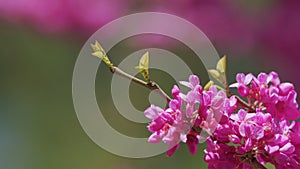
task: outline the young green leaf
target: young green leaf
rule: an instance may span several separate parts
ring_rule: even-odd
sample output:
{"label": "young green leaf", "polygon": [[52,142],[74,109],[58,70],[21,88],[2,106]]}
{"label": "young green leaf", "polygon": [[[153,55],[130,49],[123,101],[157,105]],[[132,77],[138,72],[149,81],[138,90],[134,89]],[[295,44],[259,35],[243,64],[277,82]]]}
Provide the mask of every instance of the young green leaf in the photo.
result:
{"label": "young green leaf", "polygon": [[276,169],[274,165],[270,163],[266,163],[265,165],[264,163],[264,167],[266,167],[268,169]]}
{"label": "young green leaf", "polygon": [[109,67],[113,67],[113,64],[112,64],[107,56],[106,52],[104,50],[101,46],[99,42],[97,41],[95,41],[95,44],[91,44],[91,46],[93,50],[93,51],[92,55],[97,57],[101,59],[101,60],[105,62],[105,64],[109,66]]}
{"label": "young green leaf", "polygon": [[214,82],[213,81],[209,81],[204,87],[204,90],[207,91],[208,91],[210,87],[214,85]]}
{"label": "young green leaf", "polygon": [[223,56],[218,62],[216,68],[217,69],[212,69],[208,70],[209,74],[212,74],[210,75],[224,86],[228,85],[227,84],[226,73],[226,56]]}
{"label": "young green leaf", "polygon": [[103,50],[103,49],[97,40],[96,39],[95,44],[91,44],[91,46],[94,52],[95,51],[99,51]]}
{"label": "young green leaf", "polygon": [[214,76],[212,77],[216,79],[216,80],[220,79],[220,75],[219,71],[218,71],[214,69],[210,69],[207,71],[211,74],[210,75]]}
{"label": "young green leaf", "polygon": [[226,71],[226,55],[224,55],[218,62],[216,67],[217,71],[219,71],[221,73],[225,73]]}
{"label": "young green leaf", "polygon": [[146,52],[141,58],[139,62],[139,65],[135,68],[138,69],[139,71],[147,82],[149,83],[150,82],[149,73],[149,52]]}

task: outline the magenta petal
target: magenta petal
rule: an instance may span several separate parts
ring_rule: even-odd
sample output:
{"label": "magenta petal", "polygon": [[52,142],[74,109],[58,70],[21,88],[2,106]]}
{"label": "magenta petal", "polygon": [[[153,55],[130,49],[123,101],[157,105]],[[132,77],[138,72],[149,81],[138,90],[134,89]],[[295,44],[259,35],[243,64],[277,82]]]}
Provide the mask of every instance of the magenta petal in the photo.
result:
{"label": "magenta petal", "polygon": [[269,154],[273,154],[275,152],[279,150],[279,146],[272,146],[268,145],[264,147],[265,151],[269,153]]}
{"label": "magenta petal", "polygon": [[261,127],[253,127],[251,133],[253,133],[253,137],[258,140],[264,137],[264,129]]}
{"label": "magenta petal", "polygon": [[209,93],[210,92],[206,92],[204,93],[203,94],[202,99],[202,103],[200,104],[205,105],[210,105],[211,103],[211,97]]}
{"label": "magenta petal", "polygon": [[188,147],[191,154],[193,155],[195,154],[197,150],[197,146],[199,142],[196,136],[194,135],[189,134],[187,135],[187,139],[186,143]]}
{"label": "magenta petal", "polygon": [[245,110],[241,109],[240,111],[239,109],[238,116],[240,120],[241,121],[242,121],[246,118],[247,112]]}
{"label": "magenta petal", "polygon": [[199,78],[195,75],[190,75],[189,80],[189,81],[192,85],[194,88],[195,86],[200,84],[200,82]]}
{"label": "magenta petal", "polygon": [[235,144],[240,144],[241,142],[241,141],[239,137],[233,134],[228,136],[230,141]]}
{"label": "magenta petal", "polygon": [[295,146],[290,143],[285,144],[283,147],[280,148],[280,152],[282,152],[286,154],[290,154],[294,152],[295,150]]}
{"label": "magenta petal", "polygon": [[245,76],[244,84],[246,85],[250,84],[250,83],[252,80],[254,76],[250,73]]}
{"label": "magenta petal", "polygon": [[176,146],[169,147],[168,151],[166,153],[167,156],[170,157],[172,156],[179,147],[179,144],[174,145]]}
{"label": "magenta petal", "polygon": [[271,77],[271,81],[275,86],[276,84],[276,86],[280,84],[280,80],[278,74],[277,73],[273,71],[274,72],[272,72],[268,75]]}
{"label": "magenta petal", "polygon": [[241,136],[245,137],[246,136],[245,125],[244,123],[241,123],[239,127],[239,132]]}
{"label": "magenta petal", "polygon": [[147,109],[145,110],[144,114],[147,118],[152,119],[156,119],[163,111],[164,110],[159,107],[152,105]]}
{"label": "magenta petal", "polygon": [[245,76],[246,75],[242,73],[238,73],[236,76],[236,81],[241,84],[244,84]]}
{"label": "magenta petal", "polygon": [[153,132],[158,131],[163,127],[166,122],[165,119],[161,118],[163,117],[159,117],[157,118],[151,122],[151,123],[148,127],[149,131]]}
{"label": "magenta petal", "polygon": [[177,98],[180,92],[180,90],[177,85],[174,85],[172,90],[172,94],[173,98]]}
{"label": "magenta petal", "polygon": [[184,81],[179,81],[180,84],[189,88],[192,89],[193,87],[191,83]]}
{"label": "magenta petal", "polygon": [[186,106],[186,116],[190,118],[190,116],[191,118],[194,112],[194,104],[192,104],[188,103]]}
{"label": "magenta petal", "polygon": [[171,100],[169,103],[169,107],[173,110],[175,110],[180,109],[180,105],[178,101],[176,100]]}
{"label": "magenta petal", "polygon": [[259,77],[257,78],[259,82],[263,84],[267,84],[268,82],[268,78],[269,76],[265,73],[261,73],[257,76]]}
{"label": "magenta petal", "polygon": [[294,85],[290,83],[281,83],[279,86],[280,94],[283,95],[287,95],[290,91],[294,90]]}
{"label": "magenta petal", "polygon": [[155,144],[160,142],[161,141],[161,137],[158,135],[156,134],[158,133],[154,133],[149,137],[148,142]]}
{"label": "magenta petal", "polygon": [[242,84],[243,85],[239,85],[238,87],[238,91],[239,93],[242,97],[246,97],[249,93],[249,88],[246,86]]}
{"label": "magenta petal", "polygon": [[231,88],[237,88],[239,85],[239,83],[234,83],[228,86]]}
{"label": "magenta petal", "polygon": [[251,150],[252,146],[252,141],[249,137],[247,140],[246,138],[245,145],[245,151],[247,152]]}
{"label": "magenta petal", "polygon": [[189,103],[193,103],[197,100],[198,94],[196,92],[192,91],[190,91],[189,93],[188,91],[187,98],[187,102]]}
{"label": "magenta petal", "polygon": [[234,107],[237,103],[237,98],[235,96],[231,96],[229,102],[230,100],[230,107]]}
{"label": "magenta petal", "polygon": [[288,158],[289,158],[286,154],[279,152],[281,153],[279,153],[275,155],[275,159],[278,164],[286,164]]}

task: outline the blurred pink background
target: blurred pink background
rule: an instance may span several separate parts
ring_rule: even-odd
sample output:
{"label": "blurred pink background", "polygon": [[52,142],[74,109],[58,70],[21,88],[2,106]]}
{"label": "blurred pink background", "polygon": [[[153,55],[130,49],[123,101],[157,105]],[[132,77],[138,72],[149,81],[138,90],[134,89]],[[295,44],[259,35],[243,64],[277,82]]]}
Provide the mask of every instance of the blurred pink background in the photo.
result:
{"label": "blurred pink background", "polygon": [[227,53],[237,55],[255,53],[262,56],[275,64],[283,64],[289,66],[290,70],[283,70],[284,76],[289,75],[299,69],[296,69],[299,55],[298,46],[300,43],[300,35],[299,31],[300,25],[300,1],[296,0],[291,0],[285,1],[281,0],[253,1],[240,1],[234,0],[224,1],[220,0],[206,1],[202,0],[176,1],[167,0],[163,1],[113,0],[47,0],[43,1],[37,0],[0,0],[0,17],[7,22],[23,26],[31,25],[35,29],[44,33],[56,34],[58,37],[62,32],[78,38],[85,39],[102,26],[110,21],[131,13],[150,11],[164,12],[177,15],[188,20],[200,28],[219,49],[220,53]]}
{"label": "blurred pink background", "polygon": [[[102,26],[113,20],[126,15],[138,12],[165,12],[179,16],[193,23],[208,36],[220,55],[226,54],[228,58],[228,74],[230,82],[234,81],[236,72],[252,72],[256,74],[261,71],[267,72],[274,70],[278,72],[282,80],[294,83],[299,93],[300,80],[298,76],[300,60],[299,52],[300,38],[300,0],[254,0],[250,1],[242,0],[212,0],[208,1],[198,0],[159,1],[119,0],[0,0],[0,116],[0,168],[11,169],[52,169],[113,168],[137,168],[141,169],[164,168],[206,168],[201,150],[206,147],[202,144],[198,153],[194,156],[187,155],[186,147],[182,149],[171,158],[167,158],[163,155],[147,159],[126,159],[110,154],[93,143],[83,131],[76,117],[72,101],[72,75],[75,62],[81,47],[90,36]],[[109,114],[105,116],[122,132],[135,131],[149,135],[145,126],[138,124],[132,124],[118,116]],[[138,40],[150,46],[182,49],[164,38],[147,36]],[[96,85],[99,92],[108,91],[109,84],[99,80]],[[112,76],[104,67],[101,73],[102,80]],[[113,104],[108,101],[103,106],[108,110],[114,110]],[[121,55],[130,50],[126,47],[114,53]],[[191,65],[195,70],[200,69],[198,65]],[[168,81],[161,86],[172,86]],[[139,107],[147,107],[148,102]],[[140,46],[140,42],[132,45]],[[120,62],[117,57],[114,62]]]}

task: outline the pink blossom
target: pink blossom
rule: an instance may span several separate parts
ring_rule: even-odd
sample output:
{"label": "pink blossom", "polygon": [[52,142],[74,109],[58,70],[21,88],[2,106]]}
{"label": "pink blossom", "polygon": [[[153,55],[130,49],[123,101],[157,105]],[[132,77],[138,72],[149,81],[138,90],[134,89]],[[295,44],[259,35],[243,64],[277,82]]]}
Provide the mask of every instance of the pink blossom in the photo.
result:
{"label": "pink blossom", "polygon": [[236,99],[233,97],[229,99],[223,91],[218,91],[216,87],[212,86],[208,91],[204,91],[200,85],[200,81],[198,77],[194,75],[191,75],[188,82],[180,82],[191,90],[186,94],[181,93],[178,87],[174,85],[172,92],[174,99],[169,102],[169,107],[164,110],[158,107],[151,105],[145,112],[145,116],[151,119],[152,121],[148,128],[152,134],[149,139],[149,142],[154,143],[162,141],[169,145],[169,150],[168,155],[172,155],[178,147],[178,143],[181,141],[187,144],[191,153],[195,155],[200,138],[201,139],[207,138],[194,131],[201,128],[207,135],[212,135],[219,122],[225,123],[232,112],[235,108],[236,104]]}
{"label": "pink blossom", "polygon": [[296,101],[296,94],[294,87],[291,83],[281,83],[278,76],[274,71],[269,74],[261,73],[256,77],[251,74],[246,75],[242,74],[237,74],[237,82],[232,87],[244,86],[248,92],[244,93],[238,92],[243,96],[247,98],[248,106],[241,105],[236,95],[227,96],[225,92],[216,88],[216,86],[211,86],[208,90],[204,90],[200,85],[200,81],[197,76],[191,75],[188,82],[180,82],[190,89],[187,94],[183,94],[177,86],[174,86],[172,93],[174,99],[169,102],[169,107],[164,110],[155,106],[151,106],[145,111],[145,115],[152,120],[151,124],[147,127],[152,134],[149,139],[150,142],[155,143],[162,141],[169,145],[168,156],[172,155],[179,147],[179,141],[186,143],[191,154],[195,154],[200,140],[205,138],[208,147],[205,151],[205,160],[208,164],[208,168],[214,169],[221,168],[244,168],[251,169],[258,165],[262,165],[266,163],[271,163],[278,168],[299,168],[300,160],[300,122],[291,121],[299,117],[298,105]]}
{"label": "pink blossom", "polygon": [[[258,108],[262,108],[261,106],[265,107],[269,113],[275,116],[275,118],[281,119],[294,120],[298,119],[300,116],[300,112],[298,109],[298,104],[296,101],[297,94],[295,90],[294,91],[294,86],[290,83],[284,82],[286,83],[280,83],[277,73],[273,72],[269,74],[261,73],[256,77],[249,75],[245,76],[244,74],[237,74],[237,83],[232,84],[230,87],[237,87],[240,95],[244,97],[248,97],[248,96],[252,99],[256,101],[254,106]],[[247,78],[245,77],[250,76]]]}

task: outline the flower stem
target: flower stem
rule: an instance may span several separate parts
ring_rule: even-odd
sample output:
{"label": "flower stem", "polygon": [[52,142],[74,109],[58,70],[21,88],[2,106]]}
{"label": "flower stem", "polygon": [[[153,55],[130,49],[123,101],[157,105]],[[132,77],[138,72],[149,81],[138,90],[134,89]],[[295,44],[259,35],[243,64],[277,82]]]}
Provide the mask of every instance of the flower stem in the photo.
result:
{"label": "flower stem", "polygon": [[247,108],[249,110],[247,111],[254,112],[255,112],[255,110],[252,106],[251,108],[251,105],[250,105],[240,98],[241,97],[236,96],[238,102],[243,108]]}

